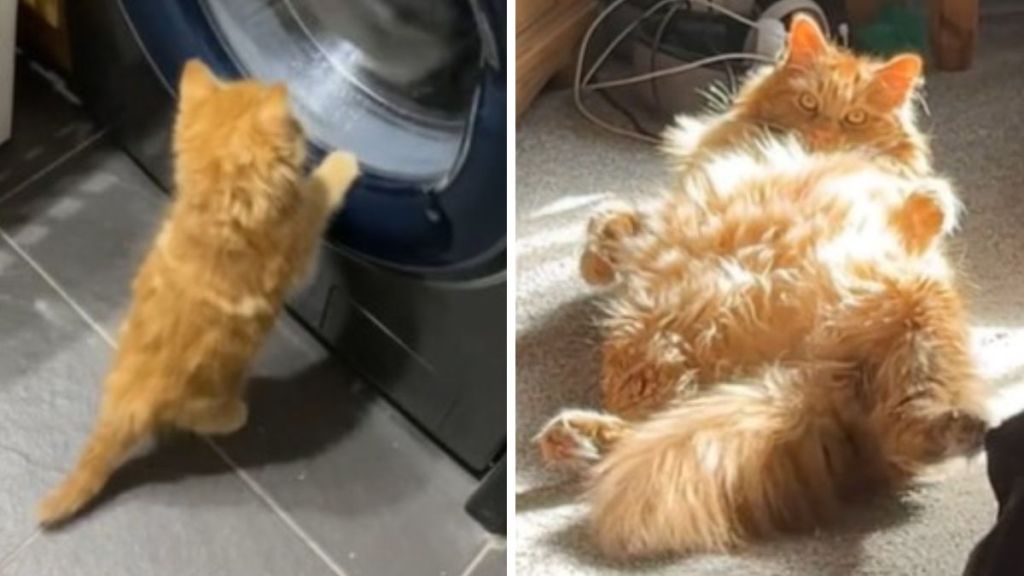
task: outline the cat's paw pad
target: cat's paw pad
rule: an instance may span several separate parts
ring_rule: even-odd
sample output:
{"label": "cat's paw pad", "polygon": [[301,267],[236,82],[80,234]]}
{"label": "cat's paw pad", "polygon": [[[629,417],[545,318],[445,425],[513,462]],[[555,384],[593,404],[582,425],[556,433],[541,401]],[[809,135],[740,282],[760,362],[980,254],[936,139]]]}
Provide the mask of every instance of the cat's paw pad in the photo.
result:
{"label": "cat's paw pad", "polygon": [[546,463],[554,465],[577,465],[598,460],[600,455],[595,443],[573,427],[563,418],[556,418],[547,425],[537,437],[536,441],[543,459]]}
{"label": "cat's paw pad", "polygon": [[624,422],[613,416],[593,412],[570,410],[562,413],[547,423],[535,439],[538,445],[542,458],[549,464],[564,465],[586,465],[597,461],[622,435],[625,429]]}
{"label": "cat's paw pad", "polygon": [[615,202],[605,204],[590,219],[588,223],[588,232],[597,239],[605,241],[617,241],[635,234],[639,231],[639,216],[635,209],[624,203]]}
{"label": "cat's paw pad", "polygon": [[598,286],[602,286],[610,284],[615,280],[616,274],[615,270],[609,261],[594,251],[587,249],[580,258],[579,267],[580,273],[585,282],[591,285]]}

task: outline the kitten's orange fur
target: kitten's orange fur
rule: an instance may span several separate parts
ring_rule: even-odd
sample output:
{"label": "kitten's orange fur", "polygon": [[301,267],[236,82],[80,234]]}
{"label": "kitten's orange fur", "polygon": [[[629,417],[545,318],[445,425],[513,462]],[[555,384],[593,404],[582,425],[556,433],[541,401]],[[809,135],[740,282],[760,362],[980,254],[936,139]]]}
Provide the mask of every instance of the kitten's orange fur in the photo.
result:
{"label": "kitten's orange fur", "polygon": [[601,389],[606,414],[572,410],[555,417],[538,436],[546,460],[591,468],[587,498],[595,541],[607,555],[633,557],[668,553],[727,550],[755,538],[827,523],[849,499],[905,486],[931,464],[978,449],[986,426],[986,389],[977,376],[969,350],[966,312],[957,288],[956,272],[945,257],[942,238],[956,226],[959,205],[947,183],[879,159],[879,150],[840,147],[812,152],[793,134],[734,141],[693,162],[699,177],[685,178],[678,189],[645,212],[610,209],[590,222],[588,252],[601,255],[599,267],[581,265],[588,282],[615,285],[604,301]]}
{"label": "kitten's orange fur", "polygon": [[291,115],[284,85],[266,86],[253,81],[221,83],[198,60],[187,63],[181,81],[179,110],[174,133],[176,196],[168,215],[133,284],[133,298],[120,334],[115,360],[106,380],[98,421],[78,463],[64,482],[40,504],[38,521],[47,526],[70,518],[100,491],[117,466],[138,443],[160,429],[175,428],[207,435],[231,433],[244,425],[248,414],[242,391],[246,367],[272,325],[288,291],[305,272],[330,212],[339,206],[358,172],[354,157],[340,153],[331,153],[307,181],[301,176],[306,144],[300,127]]}

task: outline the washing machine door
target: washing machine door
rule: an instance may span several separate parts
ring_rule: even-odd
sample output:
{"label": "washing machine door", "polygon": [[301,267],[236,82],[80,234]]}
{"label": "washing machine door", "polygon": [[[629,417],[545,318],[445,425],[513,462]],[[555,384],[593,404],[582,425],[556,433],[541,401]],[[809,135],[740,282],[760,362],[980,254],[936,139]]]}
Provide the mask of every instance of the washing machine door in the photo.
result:
{"label": "washing machine door", "polygon": [[189,58],[200,58],[223,77],[248,77],[288,83],[295,112],[309,133],[312,162],[333,148],[352,151],[360,158],[363,175],[329,229],[328,241],[338,249],[354,251],[364,259],[413,271],[456,274],[503,257],[505,241],[506,88],[503,57],[505,9],[500,2],[461,0],[181,0],[175,2],[120,0],[119,6],[166,90],[173,93],[182,67]]}

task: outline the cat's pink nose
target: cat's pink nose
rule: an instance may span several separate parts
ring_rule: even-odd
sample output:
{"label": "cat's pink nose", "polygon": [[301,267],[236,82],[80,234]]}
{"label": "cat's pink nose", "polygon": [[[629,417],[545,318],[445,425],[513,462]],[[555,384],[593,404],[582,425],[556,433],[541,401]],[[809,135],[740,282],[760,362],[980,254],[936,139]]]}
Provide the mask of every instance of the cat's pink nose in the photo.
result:
{"label": "cat's pink nose", "polygon": [[821,129],[816,130],[812,130],[807,133],[807,139],[812,148],[819,149],[834,147],[838,142],[838,135],[834,130]]}

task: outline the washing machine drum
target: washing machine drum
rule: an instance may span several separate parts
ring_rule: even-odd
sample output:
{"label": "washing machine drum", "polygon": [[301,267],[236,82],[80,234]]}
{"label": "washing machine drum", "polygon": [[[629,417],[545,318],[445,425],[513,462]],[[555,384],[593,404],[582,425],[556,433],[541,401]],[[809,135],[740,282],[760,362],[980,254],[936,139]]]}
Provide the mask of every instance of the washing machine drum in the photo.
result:
{"label": "washing machine drum", "polygon": [[455,167],[470,115],[479,73],[479,40],[469,5],[449,0],[290,0],[215,0],[205,5],[233,60],[247,76],[288,82],[295,110],[318,148],[354,149],[367,169],[377,174],[411,182],[434,183],[446,177]]}
{"label": "washing machine drum", "polygon": [[186,59],[198,56],[220,74],[286,82],[294,109],[309,135],[313,161],[330,149],[350,150],[358,156],[364,174],[331,227],[328,238],[333,245],[394,266],[423,270],[466,269],[505,253],[505,141],[504,4],[490,0],[186,0],[164,2],[121,0],[121,7],[154,66],[172,91]]}

